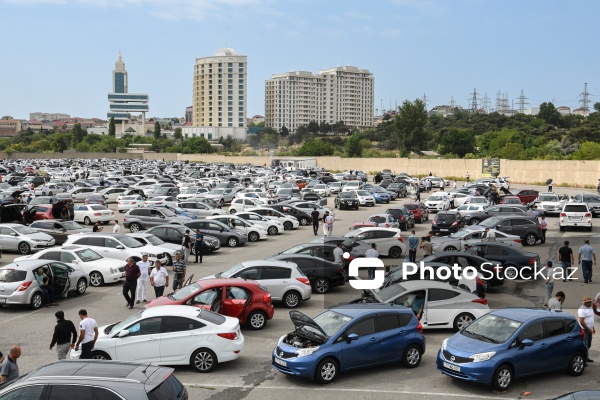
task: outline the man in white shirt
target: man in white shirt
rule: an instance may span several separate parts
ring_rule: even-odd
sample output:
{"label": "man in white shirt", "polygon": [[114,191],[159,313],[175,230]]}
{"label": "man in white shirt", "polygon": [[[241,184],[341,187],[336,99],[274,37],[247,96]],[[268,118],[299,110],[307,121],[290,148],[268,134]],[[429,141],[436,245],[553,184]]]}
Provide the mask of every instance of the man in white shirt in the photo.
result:
{"label": "man in white shirt", "polygon": [[484,241],[495,241],[496,236],[494,231],[490,230],[490,228],[486,228],[485,230],[484,237]]}
{"label": "man in white shirt", "polygon": [[[595,334],[594,321],[594,312],[592,307],[593,301],[591,297],[585,296],[582,303],[578,310],[578,317],[580,325],[584,331],[585,337],[585,342],[588,348],[591,348],[592,339],[592,335]],[[587,362],[592,362],[594,361],[588,358]]]}
{"label": "man in white shirt", "polygon": [[158,259],[155,263],[155,267],[152,271],[150,275],[150,282],[154,289],[156,298],[163,296],[164,289],[169,286],[169,276],[168,272],[166,268],[161,267],[161,263]]}
{"label": "man in white shirt", "polygon": [[143,255],[142,261],[138,262],[137,264],[140,270],[140,275],[137,281],[137,288],[136,292],[137,303],[140,303],[140,301],[147,302],[146,297],[146,288],[149,281],[149,275],[151,271],[152,267],[152,263],[148,259],[148,255]]}
{"label": "man in white shirt", "polygon": [[121,228],[117,219],[116,221],[115,219],[113,228],[112,232],[115,233],[120,233]]}
{"label": "man in white shirt", "polygon": [[[366,251],[365,254],[366,258],[379,258],[379,254],[376,248],[376,244],[372,242],[371,247],[371,248]],[[372,267],[368,267],[368,279],[372,281],[375,277],[375,269],[377,268]]]}
{"label": "man in white shirt", "polygon": [[338,243],[336,248],[333,251],[334,259],[334,263],[338,264],[342,264],[343,254],[344,252],[342,248],[342,242]]}
{"label": "man in white shirt", "polygon": [[325,218],[326,236],[332,236],[333,226],[334,220],[334,216],[330,214]]}
{"label": "man in white shirt", "polygon": [[81,319],[79,326],[80,332],[79,338],[77,342],[75,347],[75,351],[79,351],[80,343],[81,345],[81,350],[80,359],[92,359],[92,349],[93,349],[98,336],[98,329],[97,324],[95,320],[87,316],[87,311],[83,309],[79,311],[79,315]]}
{"label": "man in white shirt", "polygon": [[564,272],[561,266],[560,268],[557,266],[553,267],[553,263],[551,261],[547,261],[546,266],[546,271],[547,275],[546,280],[546,294],[545,301],[544,305],[548,305],[550,300],[552,299],[552,295],[554,287],[555,277],[557,276],[562,277]]}
{"label": "man in white shirt", "polygon": [[560,291],[556,293],[556,296],[551,298],[548,302],[548,310],[553,310],[562,311],[562,306],[566,297],[564,293],[565,292]]}

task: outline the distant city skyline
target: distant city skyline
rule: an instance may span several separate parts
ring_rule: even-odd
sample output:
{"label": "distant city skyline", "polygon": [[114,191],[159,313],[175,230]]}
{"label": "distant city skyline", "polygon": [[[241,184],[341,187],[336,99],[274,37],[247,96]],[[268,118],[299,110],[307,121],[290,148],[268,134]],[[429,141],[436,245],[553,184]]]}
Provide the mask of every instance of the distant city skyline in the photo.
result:
{"label": "distant city skyline", "polygon": [[600,57],[591,45],[600,3],[591,1],[571,3],[555,0],[487,2],[479,0],[458,0],[451,3],[433,0],[384,0],[375,4],[358,0],[303,1],[247,0],[0,0],[0,13],[3,17],[0,34],[7,39],[3,47],[5,59],[0,68],[3,95],[0,99],[0,114],[26,120],[32,112],[63,113],[84,118],[103,117],[106,111],[106,93],[112,90],[111,73],[119,51],[127,62],[129,93],[145,92],[153,99],[150,117],[184,117],[186,107],[193,103],[191,78],[196,59],[214,53],[217,48],[229,47],[248,57],[246,117],[265,114],[264,84],[272,75],[293,71],[310,71],[350,65],[369,70],[375,77],[374,109],[377,113],[426,95],[429,109],[439,105],[449,105],[451,100],[468,109],[474,88],[482,98],[486,93],[494,109],[497,92],[502,93],[515,108],[522,89],[529,109],[549,100],[557,106],[579,107],[584,83],[588,83],[590,107],[600,99],[600,81],[597,77]]}

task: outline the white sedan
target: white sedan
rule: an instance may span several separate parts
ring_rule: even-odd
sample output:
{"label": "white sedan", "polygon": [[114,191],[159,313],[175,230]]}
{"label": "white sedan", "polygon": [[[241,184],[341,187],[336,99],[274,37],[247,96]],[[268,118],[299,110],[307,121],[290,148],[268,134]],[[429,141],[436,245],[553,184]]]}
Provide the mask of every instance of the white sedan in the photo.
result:
{"label": "white sedan", "polygon": [[[198,372],[211,372],[219,363],[236,360],[243,351],[245,340],[240,330],[239,319],[228,317],[194,307],[177,305],[150,307],[121,322],[106,326],[98,327],[99,335],[92,351],[92,358],[102,360],[115,360],[164,365],[189,365]],[[71,351],[71,359],[77,359],[80,355],[80,351]]]}
{"label": "white sedan", "polygon": [[293,216],[284,214],[278,211],[268,207],[258,207],[249,209],[248,211],[258,214],[266,218],[271,219],[277,220],[283,224],[285,230],[289,230],[293,229],[298,228],[300,224],[298,219]]}
{"label": "white sedan", "polygon": [[119,197],[125,194],[129,189],[127,188],[107,187],[109,188],[104,189],[99,192],[100,193],[105,196],[107,202],[112,203],[113,203],[117,202]]}
{"label": "white sedan", "polygon": [[139,195],[133,195],[129,196],[119,196],[117,202],[117,208],[120,213],[122,213],[131,209],[142,207],[146,206],[146,203],[143,197]]}
{"label": "white sedan", "polygon": [[357,240],[361,240],[369,244],[374,243],[377,245],[377,250],[381,256],[382,255],[397,258],[406,252],[407,247],[404,243],[399,229],[392,228],[364,227],[349,232],[344,235],[344,237],[352,238]]}
{"label": "white sedan", "polygon": [[80,205],[74,207],[74,222],[82,222],[86,225],[90,225],[99,221],[100,222],[107,223],[114,220],[115,218],[114,212],[105,207],[105,206],[93,204],[94,205]]}
{"label": "white sedan", "polygon": [[64,246],[66,247],[46,249],[29,256],[19,257],[14,260],[19,261],[26,259],[43,259],[60,261],[74,268],[81,268],[90,278],[89,282],[91,286],[100,286],[104,284],[117,282],[125,278],[125,263],[120,260],[102,257],[101,255],[90,249],[78,246]]}
{"label": "white sedan", "polygon": [[324,184],[318,184],[314,186],[311,189],[321,197],[326,197],[330,196],[331,192],[331,191],[328,185]]}
{"label": "white sedan", "polygon": [[281,232],[285,229],[282,223],[276,220],[267,218],[253,212],[242,212],[235,215],[250,222],[254,224],[260,225],[267,229],[267,233],[270,235],[275,235]]}
{"label": "white sedan", "polygon": [[169,206],[173,207],[177,206],[179,201],[176,197],[170,196],[158,196],[150,199],[146,201],[146,205],[149,206],[159,205],[164,206]]}

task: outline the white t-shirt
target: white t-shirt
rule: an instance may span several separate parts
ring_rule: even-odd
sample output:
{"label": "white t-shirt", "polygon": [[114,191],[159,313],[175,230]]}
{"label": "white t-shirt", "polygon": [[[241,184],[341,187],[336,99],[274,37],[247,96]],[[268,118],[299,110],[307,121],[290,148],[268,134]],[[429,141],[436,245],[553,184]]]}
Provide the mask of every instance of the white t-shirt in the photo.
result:
{"label": "white t-shirt", "polygon": [[119,224],[115,224],[112,231],[114,233],[120,233],[120,230],[121,228]]}
{"label": "white t-shirt", "polygon": [[95,320],[89,317],[86,318],[80,321],[79,328],[81,330],[85,330],[84,340],[80,343],[84,344],[90,342],[94,340],[94,329],[97,328],[97,324]]}
{"label": "white t-shirt", "polygon": [[160,287],[165,285],[166,281],[166,277],[168,277],[168,273],[167,269],[161,266],[160,270],[157,270],[157,268],[154,268],[151,273],[150,276],[153,278],[155,287]]}
{"label": "white t-shirt", "polygon": [[366,258],[378,258],[379,256],[379,254],[376,249],[370,248],[365,253]]}
{"label": "white t-shirt", "polygon": [[138,261],[137,264],[140,270],[140,278],[143,279],[148,279],[149,273],[149,269],[151,265],[151,262],[149,261],[143,262],[145,261]]}
{"label": "white t-shirt", "polygon": [[583,317],[586,325],[589,329],[592,329],[594,325],[594,313],[592,308],[582,305],[578,310],[578,317]]}
{"label": "white t-shirt", "polygon": [[344,252],[342,248],[338,247],[336,247],[333,251],[334,256],[335,258],[334,263],[341,264],[342,262],[343,254]]}
{"label": "white t-shirt", "polygon": [[548,269],[547,268],[546,274],[547,272],[547,277],[550,279],[547,279],[546,283],[554,283],[555,281],[555,277],[562,277],[563,271],[562,267],[556,267]]}

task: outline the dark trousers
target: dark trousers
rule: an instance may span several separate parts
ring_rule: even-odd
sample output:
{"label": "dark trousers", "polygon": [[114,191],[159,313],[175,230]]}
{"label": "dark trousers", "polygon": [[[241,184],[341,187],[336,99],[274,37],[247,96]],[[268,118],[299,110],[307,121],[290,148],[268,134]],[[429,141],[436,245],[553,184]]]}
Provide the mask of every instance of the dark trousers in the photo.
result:
{"label": "dark trousers", "polygon": [[92,359],[92,350],[94,346],[94,343],[95,342],[91,341],[86,343],[81,344],[81,353],[79,358],[82,359]]}
{"label": "dark trousers", "polygon": [[582,265],[582,269],[583,277],[585,283],[591,282],[592,276],[592,267],[593,265],[592,260],[582,260],[581,265]]}
{"label": "dark trousers", "polygon": [[416,262],[416,257],[417,249],[409,249],[409,262]]}
{"label": "dark trousers", "polygon": [[132,306],[133,308],[135,299],[137,287],[137,281],[130,282],[126,281],[123,284],[123,296],[124,296],[127,303],[131,308]]}
{"label": "dark trousers", "polygon": [[[203,251],[203,246],[201,245],[199,246],[195,246],[194,251],[195,249],[195,262],[198,263],[198,262],[202,263]],[[199,260],[201,261],[198,261]]]}
{"label": "dark trousers", "polygon": [[319,226],[318,221],[313,221],[313,227],[314,235],[317,235],[318,234],[318,230]]}
{"label": "dark trousers", "polygon": [[50,285],[44,285],[46,286],[41,286],[41,288],[44,294],[44,298],[45,298],[47,304],[51,304],[55,302],[55,292],[56,292],[54,287]]}
{"label": "dark trousers", "polygon": [[155,296],[156,298],[164,296],[163,295],[165,287],[163,286],[154,286]]}
{"label": "dark trousers", "polygon": [[541,244],[544,244],[546,240],[546,235],[547,229],[541,229],[542,233]]}

